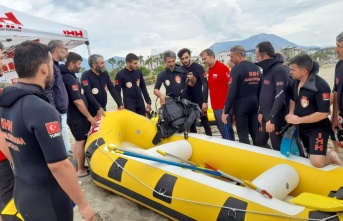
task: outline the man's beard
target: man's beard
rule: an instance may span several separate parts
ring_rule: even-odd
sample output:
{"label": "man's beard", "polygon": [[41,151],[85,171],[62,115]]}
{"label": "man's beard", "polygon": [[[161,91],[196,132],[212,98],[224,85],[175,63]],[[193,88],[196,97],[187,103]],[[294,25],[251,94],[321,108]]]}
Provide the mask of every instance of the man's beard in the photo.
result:
{"label": "man's beard", "polygon": [[188,67],[190,65],[190,61],[182,63],[184,66]]}
{"label": "man's beard", "polygon": [[102,68],[101,70],[100,66],[96,66],[96,71],[100,73],[101,73],[105,72],[105,68]]}
{"label": "man's beard", "polygon": [[51,88],[51,85],[52,81],[47,79],[49,78],[47,77],[45,81],[45,88],[43,89],[47,89]]}
{"label": "man's beard", "polygon": [[79,68],[75,67],[74,69],[74,73],[79,73],[81,68]]}
{"label": "man's beard", "polygon": [[53,72],[52,70],[49,70],[49,73],[51,73],[51,75],[48,75],[45,80],[45,88],[43,89],[50,89],[52,86]]}

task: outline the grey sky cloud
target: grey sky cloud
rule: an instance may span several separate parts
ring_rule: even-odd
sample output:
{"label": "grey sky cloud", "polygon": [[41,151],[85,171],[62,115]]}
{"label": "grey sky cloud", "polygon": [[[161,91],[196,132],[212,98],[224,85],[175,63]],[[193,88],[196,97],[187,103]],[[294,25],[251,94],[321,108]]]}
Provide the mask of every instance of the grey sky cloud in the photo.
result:
{"label": "grey sky cloud", "polygon": [[[87,30],[90,40],[92,53],[102,54],[106,59],[115,55],[124,56],[130,52],[147,56],[154,52],[159,53],[169,49],[177,52],[180,48],[188,47],[196,54],[216,42],[223,41],[244,39],[260,33],[270,33],[278,35],[300,45],[315,45],[322,46],[335,44],[335,37],[343,28],[339,25],[343,19],[343,2],[339,0],[290,0],[282,1],[260,0],[215,0],[211,1],[169,0],[153,0],[149,1],[141,0],[122,1],[116,0],[73,0],[69,1],[49,0],[4,0],[0,4],[37,16]],[[74,50],[87,58],[86,48],[81,46]]]}

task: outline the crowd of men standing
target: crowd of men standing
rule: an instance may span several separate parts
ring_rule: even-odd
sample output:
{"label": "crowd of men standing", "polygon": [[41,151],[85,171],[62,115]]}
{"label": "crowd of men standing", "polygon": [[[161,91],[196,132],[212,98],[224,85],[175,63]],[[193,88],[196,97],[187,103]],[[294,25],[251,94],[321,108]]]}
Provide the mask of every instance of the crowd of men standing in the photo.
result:
{"label": "crowd of men standing", "polygon": [[[98,117],[105,115],[108,90],[120,110],[124,108],[144,116],[151,111],[151,102],[142,73],[138,68],[140,59],[133,53],[126,55],[126,67],[117,74],[113,83],[106,71],[104,57],[94,53],[88,60],[90,69],[83,73],[80,81],[75,77],[81,68],[82,57],[77,53],[69,52],[63,41],[53,40],[47,45],[28,41],[18,45],[14,53],[14,62],[19,78],[17,85],[5,88],[0,97],[0,113],[1,123],[0,146],[0,211],[13,195],[19,212],[23,215],[25,220],[73,220],[72,201],[79,206],[82,217],[86,220],[94,220],[94,214],[86,200],[76,177],[84,177],[90,174],[85,165],[84,148],[90,126],[95,124]],[[333,99],[332,125],[328,118],[330,110],[330,88],[326,81],[318,76],[319,65],[307,55],[299,55],[289,60],[289,64],[285,66],[283,57],[275,51],[270,42],[261,42],[256,47],[256,64],[247,60],[245,48],[238,45],[230,48],[230,60],[234,65],[231,69],[216,59],[212,49],[205,49],[200,54],[203,64],[209,69],[207,74],[202,66],[191,59],[191,51],[184,47],[177,54],[183,66],[176,65],[176,54],[170,50],[164,53],[165,70],[158,75],[154,88],[154,93],[163,105],[167,97],[186,98],[199,105],[203,113],[201,123],[205,130],[206,135],[213,136],[207,115],[209,97],[217,126],[222,138],[235,141],[233,125],[235,125],[239,142],[279,150],[281,145],[282,137],[279,133],[286,124],[298,125],[299,136],[312,164],[319,168],[331,163],[342,164],[336,152],[327,150],[327,145],[330,134],[336,127],[343,129],[337,117],[343,117],[342,87],[343,83],[343,32],[336,37],[336,50],[339,60],[336,66]],[[70,147],[67,131],[68,125],[75,140],[74,146]],[[68,154],[72,154],[78,163],[75,169],[68,159]],[[4,48],[0,42],[0,65],[2,68],[2,53]],[[189,132],[198,132],[194,124]],[[14,177],[10,163],[14,165],[16,173]],[[4,220],[16,220],[12,217],[3,217]],[[165,95],[161,91],[162,84],[165,88]],[[270,138],[271,146],[267,143]]]}

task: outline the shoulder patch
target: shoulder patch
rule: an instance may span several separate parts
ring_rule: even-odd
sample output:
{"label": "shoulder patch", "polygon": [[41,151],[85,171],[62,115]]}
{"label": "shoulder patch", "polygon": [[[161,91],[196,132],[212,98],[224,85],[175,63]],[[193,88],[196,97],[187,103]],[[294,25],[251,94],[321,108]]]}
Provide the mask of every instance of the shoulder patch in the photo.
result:
{"label": "shoulder patch", "polygon": [[78,91],[78,85],[72,85],[72,90],[74,91]]}
{"label": "shoulder patch", "polygon": [[47,131],[49,135],[53,134],[58,133],[61,131],[60,126],[58,121],[53,121],[55,122],[46,123],[45,125],[47,129]]}
{"label": "shoulder patch", "polygon": [[118,79],[115,79],[115,85],[118,85],[119,81]]}
{"label": "shoulder patch", "polygon": [[330,93],[322,93],[322,96],[323,100],[328,101],[326,100],[330,100]]}
{"label": "shoulder patch", "polygon": [[88,81],[87,80],[83,80],[82,83],[83,86],[87,86],[88,85]]}

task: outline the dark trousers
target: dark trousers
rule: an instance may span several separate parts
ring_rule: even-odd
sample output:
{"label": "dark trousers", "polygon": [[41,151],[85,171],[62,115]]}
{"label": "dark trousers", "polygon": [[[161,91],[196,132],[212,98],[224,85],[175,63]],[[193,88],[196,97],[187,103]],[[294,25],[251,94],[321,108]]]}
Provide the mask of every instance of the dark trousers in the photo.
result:
{"label": "dark trousers", "polygon": [[236,126],[237,132],[239,138],[239,142],[243,143],[250,144],[249,135],[251,136],[254,146],[258,129],[258,123],[257,116],[258,118],[258,113],[243,113],[238,111],[235,115]]}
{"label": "dark trousers", "polygon": [[145,116],[146,112],[145,105],[144,106],[144,101],[141,97],[141,99],[132,99],[124,98],[124,105],[125,109],[126,109],[141,115],[144,116]]}
{"label": "dark trousers", "polygon": [[[10,200],[13,198],[14,182],[14,174],[8,160],[5,160],[0,162],[0,211],[2,211]],[[15,217],[16,216],[11,216],[3,215],[1,216],[4,221],[13,221],[20,220]]]}
{"label": "dark trousers", "polygon": [[[227,120],[227,125],[224,124],[221,119],[221,118],[223,111],[222,109],[217,109],[219,110],[214,110],[214,114],[217,126],[218,129],[223,139],[226,139],[234,141],[235,139],[235,137],[233,127],[233,120],[232,109],[228,115]],[[225,128],[226,125],[227,128],[227,131]]]}
{"label": "dark trousers", "polygon": [[[262,121],[262,125],[259,125],[259,128],[257,134],[255,143],[257,147],[258,146],[268,148],[280,151],[280,148],[282,137],[281,135],[277,135],[277,132],[281,131],[281,129],[286,123],[284,119],[284,115],[283,117],[278,117],[276,118],[274,126],[275,126],[275,130],[271,133],[266,132],[266,123],[264,119]],[[268,142],[269,137],[270,138],[272,146],[271,148],[267,142]]]}
{"label": "dark trousers", "polygon": [[[211,136],[212,136],[212,131],[210,126],[209,121],[207,116],[203,116],[199,119],[201,120],[201,124],[204,128],[205,132],[206,135]],[[195,133],[197,133],[196,125],[194,123],[190,128],[190,132]]]}

